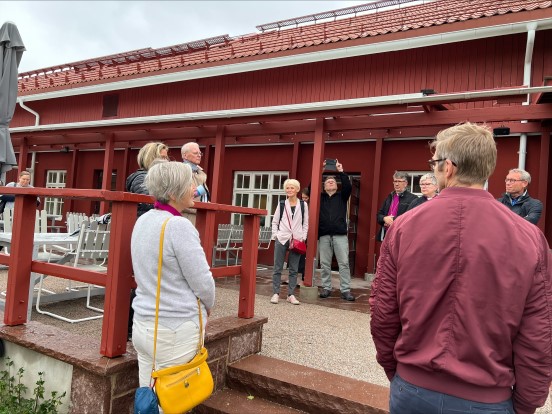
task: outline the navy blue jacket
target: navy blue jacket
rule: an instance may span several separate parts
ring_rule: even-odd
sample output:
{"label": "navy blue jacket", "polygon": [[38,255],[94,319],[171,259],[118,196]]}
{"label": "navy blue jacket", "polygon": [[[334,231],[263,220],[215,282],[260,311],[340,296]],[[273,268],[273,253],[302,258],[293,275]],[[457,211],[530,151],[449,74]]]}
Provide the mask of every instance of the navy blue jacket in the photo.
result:
{"label": "navy blue jacket", "polygon": [[522,217],[533,224],[537,224],[540,218],[542,211],[543,207],[542,202],[529,196],[528,192],[526,190],[525,193],[519,197],[514,205],[512,205],[512,199],[508,193],[504,193],[503,197],[497,199],[512,211],[518,215]]}

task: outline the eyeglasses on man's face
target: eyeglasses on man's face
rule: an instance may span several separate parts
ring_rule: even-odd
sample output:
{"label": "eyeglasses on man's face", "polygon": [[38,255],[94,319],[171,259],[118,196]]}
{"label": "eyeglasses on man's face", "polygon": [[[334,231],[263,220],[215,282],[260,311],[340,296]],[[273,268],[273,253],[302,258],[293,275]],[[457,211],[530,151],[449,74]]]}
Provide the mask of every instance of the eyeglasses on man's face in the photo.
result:
{"label": "eyeglasses on man's face", "polygon": [[404,180],[393,180],[394,185],[395,184],[405,183],[408,181]]}
{"label": "eyeglasses on man's face", "polygon": [[431,183],[420,183],[420,186],[423,187],[430,186],[434,185],[434,184],[430,182]]}
{"label": "eyeglasses on man's face", "polygon": [[527,180],[517,179],[506,178],[505,181],[505,183],[510,183],[526,181]]}
{"label": "eyeglasses on man's face", "polygon": [[[428,160],[428,162],[430,169],[434,169],[438,162],[445,161],[448,159],[446,158],[443,158],[439,159],[432,159]],[[454,161],[450,160],[453,166],[457,167],[457,165]]]}
{"label": "eyeglasses on man's face", "polygon": [[189,153],[195,156],[203,156],[203,153],[199,151],[200,152],[191,152]]}

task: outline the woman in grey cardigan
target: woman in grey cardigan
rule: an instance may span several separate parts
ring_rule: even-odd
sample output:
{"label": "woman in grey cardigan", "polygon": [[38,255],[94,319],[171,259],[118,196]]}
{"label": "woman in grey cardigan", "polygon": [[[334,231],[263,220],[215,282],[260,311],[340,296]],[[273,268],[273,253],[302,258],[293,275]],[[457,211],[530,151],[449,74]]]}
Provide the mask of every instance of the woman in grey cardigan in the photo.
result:
{"label": "woman in grey cardigan", "polygon": [[188,219],[181,216],[181,211],[194,205],[193,196],[195,189],[192,183],[192,173],[190,167],[178,162],[163,162],[154,165],[150,168],[145,179],[145,185],[148,191],[156,200],[154,208],[141,216],[137,221],[133,230],[131,242],[132,262],[137,285],[136,296],[133,302],[134,316],[132,341],[138,356],[140,386],[149,386],[152,368],[153,340],[156,300],[159,243],[162,224],[168,217],[164,239],[156,360],[155,370],[189,362],[196,354],[199,338],[199,319],[197,297],[201,300],[204,325],[215,300],[215,287],[213,278],[203,250],[201,246],[198,232]]}

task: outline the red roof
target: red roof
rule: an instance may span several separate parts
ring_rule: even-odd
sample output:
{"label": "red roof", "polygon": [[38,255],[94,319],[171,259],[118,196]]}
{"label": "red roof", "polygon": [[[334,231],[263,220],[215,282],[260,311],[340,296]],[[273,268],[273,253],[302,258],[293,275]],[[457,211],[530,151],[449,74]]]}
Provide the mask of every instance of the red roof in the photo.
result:
{"label": "red roof", "polygon": [[343,43],[343,47],[348,46],[347,41],[366,38],[372,38],[392,33],[413,31],[417,29],[491,17],[512,13],[552,8],[552,1],[510,0],[440,0],[419,5],[402,7],[396,9],[293,28],[276,30],[230,38],[224,35],[218,38],[218,43],[193,42],[192,48],[181,45],[157,49],[143,49],[136,51],[33,71],[20,74],[19,91],[25,94],[34,91],[56,88],[83,86],[91,82],[114,81],[132,75],[144,76],[162,73],[204,64],[236,63],[241,59],[257,56],[266,57],[277,52],[308,52],[320,45]]}

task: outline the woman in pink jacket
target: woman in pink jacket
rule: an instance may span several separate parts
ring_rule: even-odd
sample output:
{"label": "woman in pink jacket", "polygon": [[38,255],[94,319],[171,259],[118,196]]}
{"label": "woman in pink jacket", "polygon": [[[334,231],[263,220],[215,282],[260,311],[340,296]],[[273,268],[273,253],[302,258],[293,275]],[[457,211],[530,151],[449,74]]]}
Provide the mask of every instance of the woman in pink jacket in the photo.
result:
{"label": "woman in pink jacket", "polygon": [[[270,302],[274,304],[278,304],[281,281],[281,274],[285,258],[291,239],[306,241],[308,230],[308,205],[297,197],[300,190],[300,183],[294,179],[287,179],[284,183],[284,188],[287,198],[285,201],[281,201],[277,207],[272,220],[272,237],[275,241],[274,248],[273,289],[273,295]],[[300,254],[289,250],[288,261],[289,277],[287,301],[292,304],[299,305],[300,303],[295,296],[294,292],[297,282],[297,276]]]}

